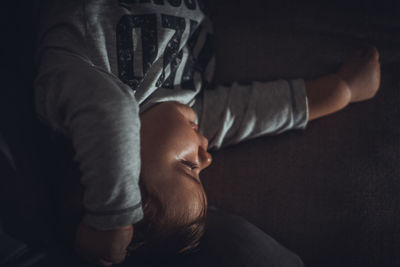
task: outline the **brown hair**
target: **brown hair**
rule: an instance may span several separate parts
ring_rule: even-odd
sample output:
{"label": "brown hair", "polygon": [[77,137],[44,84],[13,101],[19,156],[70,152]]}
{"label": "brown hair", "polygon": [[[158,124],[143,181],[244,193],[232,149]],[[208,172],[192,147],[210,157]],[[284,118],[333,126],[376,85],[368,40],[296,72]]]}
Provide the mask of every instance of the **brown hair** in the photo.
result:
{"label": "brown hair", "polygon": [[131,253],[146,254],[154,254],[171,255],[183,253],[192,250],[198,246],[205,231],[207,203],[205,194],[199,195],[202,206],[201,212],[194,218],[190,218],[184,212],[178,215],[171,216],[169,212],[171,208],[160,200],[158,196],[150,190],[140,181],[139,183],[142,195],[142,204],[144,216],[141,221],[134,225],[134,233],[132,242],[129,250]]}

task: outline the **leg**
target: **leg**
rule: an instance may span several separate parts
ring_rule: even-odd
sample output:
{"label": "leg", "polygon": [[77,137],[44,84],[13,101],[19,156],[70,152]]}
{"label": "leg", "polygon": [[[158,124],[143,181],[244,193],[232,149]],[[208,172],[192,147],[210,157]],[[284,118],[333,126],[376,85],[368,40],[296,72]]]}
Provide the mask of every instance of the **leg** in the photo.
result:
{"label": "leg", "polygon": [[303,266],[302,262],[299,257],[292,252],[285,248],[258,228],[242,218],[214,208],[209,208],[208,215],[207,229],[202,241],[197,251],[169,260],[164,259],[150,263],[150,257],[140,259],[133,257],[127,260],[124,266],[132,266],[133,263],[136,266],[168,266],[181,267],[185,266],[196,267],[234,267],[238,266],[255,267],[260,267],[264,266],[273,267],[283,266],[281,267]]}
{"label": "leg", "polygon": [[[273,267],[278,266],[303,266],[302,262],[298,256],[281,245],[272,238],[258,228],[241,217],[230,214],[214,208],[209,208],[209,226],[205,235],[201,249],[209,255],[215,257],[223,264],[214,266],[269,266]],[[202,266],[211,266],[207,264]]]}

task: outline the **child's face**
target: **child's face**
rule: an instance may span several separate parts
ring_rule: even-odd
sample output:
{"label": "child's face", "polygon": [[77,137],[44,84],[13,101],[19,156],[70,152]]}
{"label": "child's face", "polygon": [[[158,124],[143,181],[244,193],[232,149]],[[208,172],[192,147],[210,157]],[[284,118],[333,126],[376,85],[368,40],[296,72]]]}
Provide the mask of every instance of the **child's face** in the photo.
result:
{"label": "child's face", "polygon": [[141,153],[142,161],[141,178],[148,188],[157,194],[163,202],[174,207],[174,216],[181,214],[188,216],[198,216],[201,211],[205,208],[206,199],[203,187],[199,177],[200,171],[209,166],[212,160],[211,155],[207,152],[208,140],[197,131],[196,118],[196,114],[190,107],[174,102],[166,102],[157,105],[141,115]]}

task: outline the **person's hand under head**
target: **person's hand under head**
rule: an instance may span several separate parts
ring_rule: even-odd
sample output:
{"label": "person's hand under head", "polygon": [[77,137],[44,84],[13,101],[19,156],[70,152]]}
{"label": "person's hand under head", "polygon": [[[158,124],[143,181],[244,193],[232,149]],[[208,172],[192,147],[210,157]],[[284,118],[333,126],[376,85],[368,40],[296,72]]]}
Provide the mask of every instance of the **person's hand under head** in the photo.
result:
{"label": "person's hand under head", "polygon": [[306,88],[309,105],[309,118],[310,120],[330,114],[344,108],[350,103],[362,101],[370,99],[376,95],[380,85],[380,71],[379,54],[376,48],[372,46],[366,46],[355,52],[350,58],[346,60],[340,68],[337,73],[331,74],[312,80],[306,82]]}
{"label": "person's hand under head", "polygon": [[81,222],[77,230],[75,241],[75,249],[78,254],[90,262],[104,266],[110,266],[121,262],[125,259],[128,245],[129,245],[132,239],[134,229],[132,225],[110,230],[101,231],[89,226],[82,222]]}
{"label": "person's hand under head", "polygon": [[195,218],[206,209],[206,196],[199,175],[200,171],[209,166],[212,160],[211,155],[207,152],[208,144],[208,140],[199,132],[196,123],[196,114],[189,106],[181,104],[177,102],[165,102],[156,105],[141,115],[141,177],[142,181],[148,189],[158,196],[162,202],[174,208],[167,209],[167,216],[182,216],[188,219]]}

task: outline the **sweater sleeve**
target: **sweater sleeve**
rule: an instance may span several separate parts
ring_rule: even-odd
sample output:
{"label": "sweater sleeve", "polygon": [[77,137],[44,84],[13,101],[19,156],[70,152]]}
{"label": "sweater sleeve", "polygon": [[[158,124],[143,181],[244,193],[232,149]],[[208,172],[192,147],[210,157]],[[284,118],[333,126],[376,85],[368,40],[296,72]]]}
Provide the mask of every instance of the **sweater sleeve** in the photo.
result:
{"label": "sweater sleeve", "polygon": [[209,140],[209,145],[210,149],[217,149],[223,146],[234,144],[249,139],[268,134],[277,134],[290,129],[301,129],[305,128],[308,121],[308,107],[304,80],[299,79],[297,80],[281,80],[270,82],[254,82],[249,85],[240,85],[236,82],[230,87],[219,86],[214,89],[205,90],[200,94],[193,107],[199,116],[199,126],[200,130]]}
{"label": "sweater sleeve", "polygon": [[78,162],[82,173],[81,182],[84,187],[84,205],[86,212],[83,221],[93,227],[100,230],[111,229],[135,223],[143,217],[141,202],[141,196],[138,183],[140,171],[140,130],[139,107],[130,89],[111,75],[96,68],[86,61],[68,53],[51,50],[43,55],[35,84],[36,94],[36,108],[40,116],[54,128],[62,132],[71,139],[75,150],[75,158]]}

